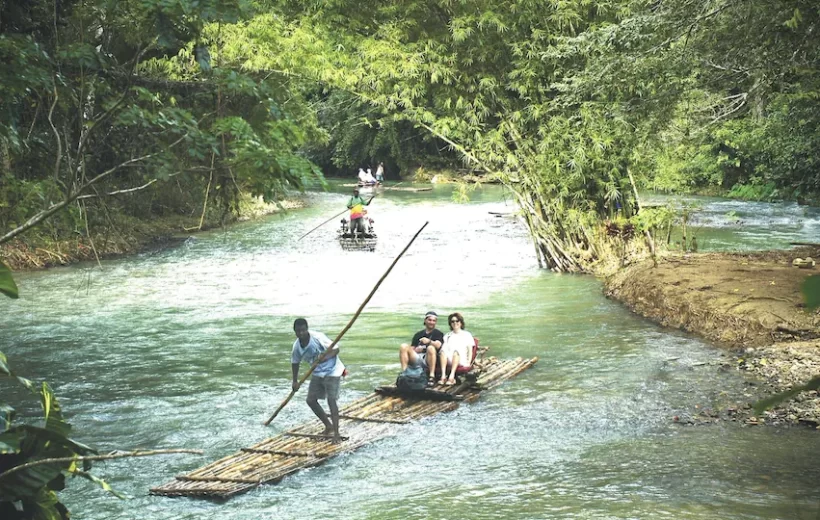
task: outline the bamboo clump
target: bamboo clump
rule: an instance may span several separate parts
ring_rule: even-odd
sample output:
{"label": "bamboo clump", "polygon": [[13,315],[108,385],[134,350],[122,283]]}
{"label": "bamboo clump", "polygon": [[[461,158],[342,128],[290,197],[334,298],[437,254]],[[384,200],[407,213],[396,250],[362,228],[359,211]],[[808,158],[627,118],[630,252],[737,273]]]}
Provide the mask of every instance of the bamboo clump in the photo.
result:
{"label": "bamboo clump", "polygon": [[461,400],[429,400],[397,395],[383,395],[376,392],[348,404],[340,410],[340,429],[344,435],[342,443],[335,444],[327,437],[320,435],[324,427],[317,421],[303,424],[183,475],[179,475],[172,481],[149,490],[153,495],[201,497],[225,499],[263,484],[276,483],[291,473],[320,464],[329,458],[358,448],[393,434],[404,424],[455,409],[461,401],[472,402],[484,391],[495,387],[533,365],[538,358],[527,359],[501,360],[491,358],[485,362],[476,383],[466,381],[454,386],[437,385],[432,390],[457,397]]}

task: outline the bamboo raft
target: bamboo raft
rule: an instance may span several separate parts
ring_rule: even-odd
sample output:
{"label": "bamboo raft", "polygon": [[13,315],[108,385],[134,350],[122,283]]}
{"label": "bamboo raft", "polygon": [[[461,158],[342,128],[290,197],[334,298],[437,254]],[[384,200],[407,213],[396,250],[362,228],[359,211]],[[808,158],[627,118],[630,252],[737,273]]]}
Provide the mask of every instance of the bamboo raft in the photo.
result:
{"label": "bamboo raft", "polygon": [[275,484],[291,473],[318,465],[339,454],[356,450],[360,447],[390,435],[400,426],[422,418],[453,410],[462,402],[471,402],[477,399],[484,390],[492,389],[535,364],[539,358],[502,360],[492,357],[482,363],[477,379],[463,378],[461,383],[451,386],[438,386],[411,394],[401,393],[393,385],[378,387],[375,392],[340,409],[340,427],[342,442],[334,445],[327,436],[320,435],[323,427],[317,420],[301,425],[188,473],[176,476],[175,480],[151,489],[150,494],[174,497],[181,496],[224,499],[246,492],[262,484]]}
{"label": "bamboo raft", "polygon": [[424,192],[431,191],[434,189],[431,187],[394,187],[396,188],[390,187],[383,188],[385,191],[390,190],[400,191],[413,192]]}
{"label": "bamboo raft", "polygon": [[378,238],[376,234],[372,232],[354,236],[354,235],[348,232],[339,232],[337,235],[337,239],[343,251],[367,251],[371,252],[375,250]]}
{"label": "bamboo raft", "polygon": [[385,191],[391,190],[398,191],[417,192],[421,192],[432,191],[434,187],[412,187],[408,186],[404,187],[395,186],[371,185],[360,185],[351,183],[342,184],[343,187],[358,187],[362,190],[371,190],[375,189]]}

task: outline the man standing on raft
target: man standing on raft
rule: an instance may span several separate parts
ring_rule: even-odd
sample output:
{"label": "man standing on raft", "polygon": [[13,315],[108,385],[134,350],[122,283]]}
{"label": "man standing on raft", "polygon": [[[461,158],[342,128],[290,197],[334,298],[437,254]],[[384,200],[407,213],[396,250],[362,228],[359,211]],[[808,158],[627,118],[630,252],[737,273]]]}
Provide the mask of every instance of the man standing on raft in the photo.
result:
{"label": "man standing on raft", "polygon": [[366,202],[360,195],[359,189],[357,186],[353,191],[353,196],[348,200],[347,207],[350,211],[350,234],[355,237],[358,231],[359,236],[363,236],[365,232],[365,227],[363,218],[365,213],[364,206],[369,205],[372,198]]}
{"label": "man standing on raft", "polygon": [[[303,318],[299,318],[294,321],[294,331],[297,338],[293,345],[291,358],[292,364],[292,388],[294,392],[299,390],[299,364],[303,361],[311,365],[321,356],[327,352],[325,359],[318,364],[312,373],[306,401],[310,408],[324,425],[325,429],[322,434],[328,436],[332,435],[334,443],[340,441],[338,400],[341,378],[345,370],[343,363],[338,357],[339,347],[338,342],[330,352],[326,349],[333,343],[325,334],[315,331],[309,331],[307,321]],[[330,410],[330,419],[319,403],[319,399],[326,399]]]}

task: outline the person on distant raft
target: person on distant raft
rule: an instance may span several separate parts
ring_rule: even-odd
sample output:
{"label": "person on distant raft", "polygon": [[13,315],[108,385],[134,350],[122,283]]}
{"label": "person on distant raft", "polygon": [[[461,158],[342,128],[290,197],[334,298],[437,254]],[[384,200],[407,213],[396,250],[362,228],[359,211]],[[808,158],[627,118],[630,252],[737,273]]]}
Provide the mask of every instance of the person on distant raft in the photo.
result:
{"label": "person on distant raft", "polygon": [[424,318],[424,329],[416,333],[409,344],[401,344],[399,353],[402,373],[407,370],[408,366],[418,367],[428,372],[428,385],[432,385],[435,381],[435,374],[437,358],[443,343],[444,335],[436,326],[438,317],[436,312],[428,311]]}
{"label": "person on distant raft", "polygon": [[[475,341],[470,332],[464,330],[465,325],[463,316],[460,313],[456,312],[449,315],[448,320],[451,331],[445,335],[440,357],[441,377],[438,384],[455,385],[455,379],[456,369],[460,366],[469,368],[472,364],[472,358],[473,348]],[[448,377],[446,377],[448,368],[450,372]]]}
{"label": "person on distant raft", "polygon": [[369,205],[370,201],[365,201],[359,194],[359,189],[357,186],[353,191],[353,195],[349,200],[347,204],[347,208],[350,209],[350,233],[355,236],[357,232],[361,235],[365,234],[364,218],[364,206]]}
{"label": "person on distant raft", "polygon": [[368,168],[365,174],[365,181],[364,181],[366,185],[372,185],[376,184],[377,180],[373,176],[370,168]]}
{"label": "person on distant raft", "polygon": [[379,184],[384,182],[384,166],[383,162],[380,162],[376,170],[376,180]]}
{"label": "person on distant raft", "polygon": [[366,182],[367,175],[363,168],[359,168],[358,175],[358,183],[363,186]]}
{"label": "person on distant raft", "polygon": [[[338,400],[341,378],[346,370],[338,355],[340,344],[336,344],[324,360],[314,370],[311,377],[306,402],[325,427],[322,435],[333,436],[333,442],[339,442],[341,438],[339,431],[339,417]],[[294,321],[293,328],[297,338],[293,345],[291,357],[292,367],[292,388],[295,393],[299,388],[299,367],[302,360],[311,366],[321,356],[325,353],[332,342],[325,334],[315,331],[309,331],[308,322],[303,318],[299,318]],[[330,412],[330,419],[319,402],[320,399],[326,399]]]}

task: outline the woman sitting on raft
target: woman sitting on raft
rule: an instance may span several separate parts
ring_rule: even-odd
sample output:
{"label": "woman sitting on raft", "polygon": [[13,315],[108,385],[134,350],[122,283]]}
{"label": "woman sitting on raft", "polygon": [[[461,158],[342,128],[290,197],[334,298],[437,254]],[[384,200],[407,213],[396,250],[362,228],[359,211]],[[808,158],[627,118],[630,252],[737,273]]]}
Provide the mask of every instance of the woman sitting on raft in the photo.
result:
{"label": "woman sitting on raft", "polygon": [[[441,379],[437,382],[440,384],[451,385],[455,384],[455,377],[456,371],[459,366],[470,367],[472,362],[472,352],[475,341],[470,332],[463,329],[465,325],[463,316],[460,313],[456,312],[449,315],[448,320],[451,331],[445,335],[440,357]],[[450,377],[446,377],[448,368]]]}

